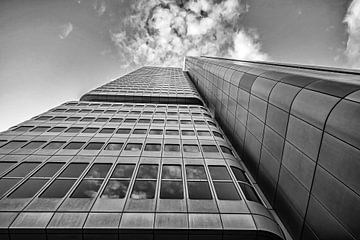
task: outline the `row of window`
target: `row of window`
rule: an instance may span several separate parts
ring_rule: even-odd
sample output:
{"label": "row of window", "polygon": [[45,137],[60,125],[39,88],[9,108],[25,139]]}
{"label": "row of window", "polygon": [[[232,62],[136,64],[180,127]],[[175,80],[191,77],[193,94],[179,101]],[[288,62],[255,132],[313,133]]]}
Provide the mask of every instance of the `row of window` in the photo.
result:
{"label": "row of window", "polygon": [[[35,141],[15,140],[7,143],[1,146],[0,145],[0,149],[10,149],[12,150],[21,148],[22,149],[33,150],[37,149],[52,150],[64,149],[69,150],[96,150],[117,151],[121,151],[124,145],[124,142],[110,142],[106,144],[105,142],[91,142],[87,143],[82,141],[73,141],[69,142],[63,141]],[[142,151],[140,150],[158,152],[162,151],[169,152],[180,152],[180,144],[176,144],[146,143],[132,143],[130,142],[125,145],[124,151]],[[199,153],[200,149],[199,145],[195,144],[182,144],[182,148],[183,152],[195,153]],[[217,146],[213,144],[203,144],[205,145],[200,145],[203,152],[206,153],[218,153],[219,151]],[[231,149],[225,146],[220,145],[221,152],[233,155]]]}
{"label": "row of window", "polygon": [[[181,110],[179,112],[175,111],[174,110],[165,112],[166,111],[151,111],[147,110],[143,111],[133,110],[121,110],[109,109],[105,110],[101,109],[76,109],[72,108],[68,109],[62,108],[57,108],[52,110],[52,112],[56,112],[77,113],[102,113],[109,114],[120,113],[127,114],[125,113],[140,115],[138,114],[149,115],[153,115],[151,114],[160,115],[187,115],[200,116],[202,112],[195,111],[197,112],[192,112]],[[211,116],[210,115],[206,113],[202,113],[203,115],[208,117],[211,118]]]}
{"label": "row of window", "polygon": [[[136,168],[136,164],[117,164],[111,174],[112,163],[95,163],[87,172],[70,196],[70,198],[95,198],[106,178],[109,175],[107,182],[100,196],[101,198],[114,199],[121,199],[126,197],[131,182],[133,182],[132,190],[130,194],[130,199],[155,199],[157,183],[160,180],[160,199],[184,199],[184,192],[182,166],[174,164],[163,164],[160,173],[158,164],[140,164],[135,175],[134,174]],[[235,167],[230,167],[236,180],[234,183],[226,166],[211,165],[207,167],[211,180],[210,182],[204,165],[185,165],[185,171],[188,195],[188,199],[205,200],[213,199],[213,195],[210,187],[212,182],[216,195],[219,200],[242,200],[241,195],[237,189],[236,184],[240,187],[246,199],[250,201],[261,202],[257,194],[243,170]],[[6,197],[10,198],[31,198],[63,167],[65,163],[57,162],[53,162],[45,164],[29,178]],[[61,198],[65,197],[77,180],[88,166],[88,163],[70,163],[39,196],[39,198]],[[11,171],[0,180],[0,196],[6,192],[30,172],[37,167],[40,163],[36,162],[23,162]]]}
{"label": "row of window", "polygon": [[90,106],[109,107],[124,107],[128,108],[132,107],[137,108],[159,108],[178,109],[176,108],[183,109],[201,109],[206,110],[206,108],[199,106],[176,105],[165,105],[145,104],[141,104],[121,103],[116,103],[112,104],[108,103],[96,103],[78,102],[71,102],[63,104],[66,106]]}
{"label": "row of window", "polygon": [[38,127],[30,126],[21,126],[12,130],[12,131],[21,132],[28,132],[26,131],[35,132],[54,132],[59,133],[63,132],[68,133],[76,133],[93,134],[97,133],[104,134],[137,134],[162,135],[179,135],[180,133],[184,136],[196,136],[195,132],[199,136],[212,136],[212,133],[216,137],[223,138],[222,134],[216,131],[200,130],[195,131],[193,130],[185,129],[180,131],[175,129],[157,129],[135,128],[134,129],[128,128],[107,128],[89,127],[85,128],[81,127],[63,127],[59,126],[55,127],[45,126],[36,126]]}

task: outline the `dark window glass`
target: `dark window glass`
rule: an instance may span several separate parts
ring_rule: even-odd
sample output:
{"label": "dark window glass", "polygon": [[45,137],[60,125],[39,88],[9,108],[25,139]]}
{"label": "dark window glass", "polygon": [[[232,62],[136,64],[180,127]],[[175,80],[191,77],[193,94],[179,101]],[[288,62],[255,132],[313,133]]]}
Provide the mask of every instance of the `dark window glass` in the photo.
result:
{"label": "dark window glass", "polygon": [[218,150],[216,146],[217,145],[202,145],[202,148],[204,152],[218,152]]}
{"label": "dark window glass", "polygon": [[122,121],[122,118],[111,118],[110,122],[118,122],[118,123]]}
{"label": "dark window glass", "polygon": [[64,147],[64,149],[72,150],[76,150],[81,148],[85,143],[86,142],[70,142],[69,144]]}
{"label": "dark window glass", "polygon": [[88,172],[85,177],[86,178],[105,178],[112,164],[105,164],[95,163]]}
{"label": "dark window glass", "polygon": [[150,123],[150,119],[141,119],[137,122],[140,123]]}
{"label": "dark window glass", "polygon": [[82,180],[82,182],[80,183],[72,194],[70,198],[92,198],[96,197],[96,195],[103,181],[104,180]]}
{"label": "dark window glass", "polygon": [[209,131],[197,131],[198,135],[201,136],[211,136],[211,135]]}
{"label": "dark window glass", "polygon": [[116,133],[119,134],[129,134],[131,130],[132,129],[126,128],[119,128]]}
{"label": "dark window glass", "polygon": [[196,133],[192,130],[182,130],[182,135],[189,136],[194,136],[195,134]]}
{"label": "dark window glass", "polygon": [[0,174],[4,172],[16,163],[17,162],[0,162]]}
{"label": "dark window glass", "polygon": [[60,149],[65,143],[66,142],[60,141],[54,141],[49,143],[42,149]]}
{"label": "dark window glass", "polygon": [[67,121],[76,121],[80,120],[80,117],[69,117],[69,118],[65,120]]}
{"label": "dark window glass", "polygon": [[163,181],[161,182],[160,197],[162,199],[183,199],[183,185],[181,181]]}
{"label": "dark window glass", "polygon": [[209,168],[210,174],[213,180],[231,180],[231,178],[225,166],[209,166]]}
{"label": "dark window glass", "polygon": [[212,196],[210,190],[209,185],[207,181],[203,181],[199,182],[189,182],[187,183],[189,196],[189,199],[212,199]]}
{"label": "dark window glass", "polygon": [[189,152],[196,153],[200,152],[198,145],[196,145],[184,144],[183,147],[184,152]]}
{"label": "dark window glass", "polygon": [[21,147],[27,142],[25,141],[11,141],[9,142],[1,147],[1,148],[6,149],[16,149]]}
{"label": "dark window glass", "polygon": [[39,117],[38,117],[34,120],[47,120],[53,117],[51,116],[41,116]]}
{"label": "dark window glass", "polygon": [[187,179],[207,179],[204,167],[200,165],[187,165],[186,168],[186,173]]}
{"label": "dark window glass", "polygon": [[155,195],[156,181],[151,180],[153,181],[136,180],[131,194],[131,198],[140,200],[141,199],[153,199]]}
{"label": "dark window glass", "polygon": [[111,134],[114,132],[115,128],[103,128],[100,132],[100,133]]}
{"label": "dark window glass", "polygon": [[76,133],[80,132],[83,128],[79,127],[70,127],[70,128],[65,131],[65,132],[70,133]]}
{"label": "dark window glass", "polygon": [[207,121],[208,124],[212,126],[216,126],[217,125],[213,122],[209,121]]}
{"label": "dark window glass", "polygon": [[162,170],[162,179],[180,179],[182,178],[181,171],[181,166],[179,165],[163,165]]}
{"label": "dark window glass", "polygon": [[178,144],[165,144],[164,149],[164,151],[169,152],[179,152],[180,150],[180,145]]}
{"label": "dark window glass", "polygon": [[191,124],[192,123],[191,120],[181,120],[181,122],[180,120],[181,124]]}
{"label": "dark window glass", "polygon": [[238,181],[242,181],[245,182],[250,183],[247,177],[246,176],[244,171],[240,170],[240,169],[235,167],[231,167],[232,171],[233,172],[235,176]]}
{"label": "dark window glass", "polygon": [[43,144],[47,143],[44,141],[32,141],[30,142],[21,148],[26,149],[35,149],[40,148]]}
{"label": "dark window glass", "polygon": [[153,119],[153,123],[156,124],[160,124],[164,123],[164,120],[162,119]]}
{"label": "dark window glass", "polygon": [[256,202],[261,203],[261,201],[258,196],[254,189],[252,189],[254,188],[248,185],[249,184],[239,183],[242,190],[247,200]]}
{"label": "dark window glass", "polygon": [[32,126],[21,126],[19,127],[18,127],[12,130],[12,131],[21,132],[25,132],[34,127]]}
{"label": "dark window glass", "polygon": [[110,144],[109,142],[105,148],[105,150],[110,150],[112,151],[121,150],[121,149],[123,145],[123,143],[110,142]]}
{"label": "dark window glass", "polygon": [[128,143],[125,148],[125,150],[132,151],[140,151],[142,147],[142,144],[140,143]]}
{"label": "dark window glass", "polygon": [[145,149],[143,150],[148,151],[161,151],[161,144],[157,144],[149,143],[145,145]]}
{"label": "dark window glass", "polygon": [[87,166],[89,164],[85,163],[70,163],[66,168],[61,174],[59,177],[60,177],[76,178],[80,176]]}
{"label": "dark window glass", "polygon": [[85,122],[90,122],[94,121],[95,118],[93,117],[85,117],[80,120],[80,121]]}
{"label": "dark window glass", "polygon": [[241,199],[233,183],[231,182],[214,182],[214,185],[215,189],[218,199],[223,200],[239,200]]}
{"label": "dark window glass", "polygon": [[84,113],[91,112],[91,110],[89,109],[83,109],[79,111],[81,112],[79,113]]}
{"label": "dark window glass", "polygon": [[71,187],[72,187],[76,180],[74,179],[56,179],[55,181],[51,183],[51,185],[38,197],[41,198],[63,198],[67,193]]}
{"label": "dark window glass", "polygon": [[147,129],[134,129],[133,134],[146,134],[147,133]]}
{"label": "dark window glass", "polygon": [[65,127],[54,127],[47,132],[61,132],[67,128]]}
{"label": "dark window glass", "polygon": [[133,172],[135,167],[135,164],[118,164],[115,169],[113,173],[112,174],[111,178],[131,178]]}
{"label": "dark window glass", "polygon": [[46,179],[29,179],[18,188],[12,193],[7,197],[9,198],[32,198],[41,188],[48,180]]}
{"label": "dark window glass", "polygon": [[83,149],[88,150],[100,150],[105,143],[103,142],[91,142]]}
{"label": "dark window glass", "polygon": [[97,122],[106,122],[110,119],[108,118],[98,118],[94,121]]}
{"label": "dark window glass", "polygon": [[21,180],[19,179],[0,179],[0,197],[11,188],[18,182]]}
{"label": "dark window glass", "polygon": [[37,127],[31,130],[31,132],[44,132],[50,128],[51,127],[45,126],[41,126]]}
{"label": "dark window glass", "polygon": [[8,177],[23,177],[27,175],[29,173],[41,163],[37,162],[24,162],[19,165],[5,176]]}
{"label": "dark window glass", "polygon": [[100,129],[98,128],[87,128],[82,132],[85,133],[94,133],[98,131]]}
{"label": "dark window glass", "polygon": [[229,148],[224,146],[220,146],[221,149],[223,153],[224,153],[228,154],[233,155],[231,149],[229,149]]}
{"label": "dark window glass", "polygon": [[50,177],[54,176],[57,171],[65,164],[63,163],[47,163],[39,169],[32,177]]}
{"label": "dark window glass", "polygon": [[179,135],[179,131],[177,130],[166,130],[166,135]]}
{"label": "dark window glass", "polygon": [[149,133],[151,135],[162,135],[163,134],[163,130],[161,129],[151,129]]}
{"label": "dark window glass", "polygon": [[214,136],[217,137],[222,138],[223,140],[223,138],[222,134],[219,133],[215,131],[213,131]]}
{"label": "dark window glass", "polygon": [[137,176],[137,178],[148,179],[156,179],[157,177],[158,167],[157,165],[143,164],[141,165],[140,165]]}
{"label": "dark window glass", "polygon": [[169,119],[167,120],[167,124],[178,124],[178,121],[177,120]]}
{"label": "dark window glass", "polygon": [[109,180],[101,196],[103,198],[117,199],[121,199],[125,197],[126,195],[129,184],[129,181],[127,180]]}
{"label": "dark window glass", "polygon": [[[199,120],[194,120],[195,125],[205,125],[205,121]],[[194,113],[193,114],[194,116]]]}
{"label": "dark window glass", "polygon": [[126,123],[135,123],[136,121],[136,119],[128,118],[123,121]]}

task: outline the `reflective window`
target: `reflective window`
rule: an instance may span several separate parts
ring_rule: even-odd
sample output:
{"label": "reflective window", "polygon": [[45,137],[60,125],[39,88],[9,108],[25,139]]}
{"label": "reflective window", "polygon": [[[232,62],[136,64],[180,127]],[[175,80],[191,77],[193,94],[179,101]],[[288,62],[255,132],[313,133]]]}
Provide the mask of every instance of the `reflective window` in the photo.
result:
{"label": "reflective window", "polygon": [[209,168],[210,174],[213,180],[231,180],[231,178],[225,166],[209,166]]}
{"label": "reflective window", "polygon": [[54,176],[57,171],[65,164],[63,163],[47,163],[41,167],[32,177],[50,177]]}
{"label": "reflective window", "polygon": [[87,163],[72,163],[68,165],[65,170],[61,173],[59,177],[76,178],[78,178],[82,173],[88,165]]}
{"label": "reflective window", "polygon": [[32,128],[34,127],[32,126],[22,126],[18,127],[12,130],[12,131],[21,132],[25,132],[31,129]]}
{"label": "reflective window", "polygon": [[105,178],[108,172],[111,167],[112,164],[99,163],[95,163],[90,169],[86,175],[85,178]]}
{"label": "reflective window", "polygon": [[167,124],[178,124],[178,120],[170,119],[168,119],[167,122]]}
{"label": "reflective window", "polygon": [[118,122],[118,123],[122,121],[122,118],[111,118],[110,122]]}
{"label": "reflective window", "polygon": [[142,144],[140,143],[128,143],[125,148],[125,150],[132,151],[140,151],[142,147]]}
{"label": "reflective window", "polygon": [[25,141],[11,141],[1,147],[3,149],[16,149],[21,147],[27,142]]}
{"label": "reflective window", "polygon": [[192,121],[190,120],[180,120],[180,123],[183,124],[192,124]]}
{"label": "reflective window", "polygon": [[161,144],[160,144],[149,143],[145,145],[145,149],[143,150],[148,151],[161,151]]}
{"label": "reflective window", "polygon": [[37,162],[24,162],[19,165],[6,175],[6,177],[23,177],[25,176],[38,166],[41,163]]}
{"label": "reflective window", "polygon": [[121,150],[121,149],[123,145],[123,143],[109,142],[111,143],[108,143],[104,150],[110,150],[112,151]]}
{"label": "reflective window", "polygon": [[44,141],[32,141],[30,142],[21,148],[26,149],[35,149],[40,148],[43,144],[47,143]]}
{"label": "reflective window", "polygon": [[[205,125],[206,124],[205,121],[201,120],[194,120],[195,125]],[[194,116],[194,113],[193,114]]]}
{"label": "reflective window", "polygon": [[150,123],[150,119],[141,119],[137,122],[140,123]]}
{"label": "reflective window", "polygon": [[79,127],[71,127],[64,132],[69,133],[76,133],[80,132],[83,128]]}
{"label": "reflective window", "polygon": [[69,118],[65,120],[67,121],[76,121],[80,120],[80,117],[69,117]]}
{"label": "reflective window", "polygon": [[67,128],[65,127],[54,127],[47,132],[61,132]]}
{"label": "reflective window", "polygon": [[125,197],[126,195],[129,184],[130,181],[126,180],[109,180],[101,196],[103,198],[117,199],[121,199]]}
{"label": "reflective window", "polygon": [[214,145],[202,145],[202,148],[204,152],[218,152],[218,150],[216,146]]}
{"label": "reflective window", "polygon": [[52,121],[62,121],[67,117],[55,117],[50,120]]}
{"label": "reflective window", "polygon": [[0,197],[11,188],[18,182],[21,180],[19,179],[13,179],[15,178],[6,179],[2,178],[4,179],[0,179]]}
{"label": "reflective window", "polygon": [[94,121],[97,122],[106,122],[110,119],[108,118],[98,118]]}
{"label": "reflective window", "polygon": [[35,128],[30,131],[32,132],[44,132],[50,128],[51,127],[45,126],[37,126],[39,127],[35,127]]}
{"label": "reflective window", "polygon": [[81,148],[85,143],[86,142],[70,142],[69,144],[64,147],[64,149],[72,150],[76,150]]}
{"label": "reflective window", "polygon": [[70,189],[74,184],[76,181],[76,179],[56,179],[55,181],[51,183],[51,185],[38,197],[41,198],[63,198]]}
{"label": "reflective window", "polygon": [[198,132],[197,130],[197,134],[200,136],[211,136],[210,132],[208,131],[203,130],[199,130]]}
{"label": "reflective window", "polygon": [[146,134],[147,133],[147,129],[134,129],[133,132],[133,134]]}
{"label": "reflective window", "polygon": [[152,164],[141,164],[138,171],[137,178],[144,179],[157,179],[158,167],[158,165]]}
{"label": "reflective window", "polygon": [[115,128],[104,128],[98,133],[108,134],[112,134],[115,130]]}
{"label": "reflective window", "polygon": [[38,117],[34,120],[47,120],[53,117],[49,116],[41,116],[39,117]]}
{"label": "reflective window", "polygon": [[16,163],[17,162],[0,162],[0,174],[4,172]]}
{"label": "reflective window", "polygon": [[103,181],[104,180],[89,180],[85,179],[81,181],[81,182],[77,187],[70,197],[71,198],[92,198],[96,197],[98,191]]}
{"label": "reflective window", "polygon": [[166,181],[161,181],[160,196],[161,199],[183,199],[183,185],[182,181],[168,181],[164,180]]}
{"label": "reflective window", "polygon": [[112,174],[111,178],[131,178],[133,172],[135,167],[135,164],[118,164],[115,169],[113,173]]}
{"label": "reflective window", "polygon": [[83,149],[86,150],[100,150],[105,143],[103,142],[91,142]]}
{"label": "reflective window", "polygon": [[95,120],[95,118],[93,117],[85,117],[83,118],[79,121],[86,122],[91,122]]}
{"label": "reflective window", "polygon": [[135,123],[136,121],[136,119],[131,118],[127,118],[123,121],[126,123]]}
{"label": "reflective window", "polygon": [[153,199],[155,196],[156,181],[154,180],[136,180],[134,184],[133,189],[131,194],[131,198],[140,200],[143,199]]}
{"label": "reflective window", "polygon": [[153,123],[156,124],[160,124],[164,123],[164,120],[162,119],[153,119]]}
{"label": "reflective window", "polygon": [[209,185],[207,181],[198,181],[196,182],[188,181],[187,185],[188,187],[189,199],[212,199],[212,195],[210,191]]}
{"label": "reflective window", "polygon": [[216,124],[214,122],[208,121],[207,122],[208,124],[212,126],[215,126],[216,128]]}
{"label": "reflective window", "polygon": [[253,187],[247,184],[243,183],[239,183],[240,186],[247,200],[256,202],[261,203],[261,201],[254,189]]}
{"label": "reflective window", "polygon": [[126,128],[119,128],[116,133],[119,134],[129,134],[131,130],[132,129]]}
{"label": "reflective window", "polygon": [[202,179],[206,180],[207,179],[204,167],[201,165],[186,165],[186,173],[187,179]]}
{"label": "reflective window", "polygon": [[32,198],[43,186],[48,180],[46,179],[29,179],[8,196],[8,198]]}
{"label": "reflective window", "polygon": [[221,200],[239,200],[241,199],[233,183],[231,182],[214,182],[214,185],[217,197]]}
{"label": "reflective window", "polygon": [[87,128],[81,133],[96,133],[99,129],[100,128]]}
{"label": "reflective window", "polygon": [[220,132],[213,131],[214,136],[217,137],[224,139],[222,135],[223,134],[218,133]]}
{"label": "reflective window", "polygon": [[195,153],[200,152],[198,145],[186,144],[184,144],[183,147],[184,152],[188,152]]}
{"label": "reflective window", "polygon": [[189,136],[194,136],[195,134],[196,133],[192,130],[182,130],[182,135]]}
{"label": "reflective window", "polygon": [[63,141],[53,141],[49,143],[42,149],[54,150],[52,149],[59,149],[66,143]]}
{"label": "reflective window", "polygon": [[164,149],[165,152],[179,152],[180,150],[180,145],[178,144],[165,144]]}
{"label": "reflective window", "polygon": [[151,135],[162,135],[163,134],[163,130],[161,129],[151,129],[149,133]]}
{"label": "reflective window", "polygon": [[240,169],[235,167],[231,167],[231,169],[235,176],[238,181],[240,181],[245,182],[250,184],[250,183],[247,177],[246,176],[244,171],[240,170]]}
{"label": "reflective window", "polygon": [[221,149],[223,153],[224,153],[228,154],[233,155],[233,154],[230,148],[224,146],[220,146]]}
{"label": "reflective window", "polygon": [[182,178],[181,171],[181,166],[179,165],[163,165],[162,170],[162,179],[180,179]]}
{"label": "reflective window", "polygon": [[179,135],[179,131],[177,130],[168,130],[170,129],[166,130],[166,135]]}

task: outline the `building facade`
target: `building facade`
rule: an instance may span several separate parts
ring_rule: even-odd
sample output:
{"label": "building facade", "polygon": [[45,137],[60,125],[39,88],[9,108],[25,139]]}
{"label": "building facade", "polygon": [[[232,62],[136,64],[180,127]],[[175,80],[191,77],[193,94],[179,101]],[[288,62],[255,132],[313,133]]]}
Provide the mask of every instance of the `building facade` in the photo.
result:
{"label": "building facade", "polygon": [[[144,67],[87,93],[78,101],[67,102],[16,126],[0,134],[0,239],[193,239],[285,239],[287,232],[256,182],[205,104],[197,90],[198,82],[192,82],[187,72],[177,68]],[[195,77],[196,71],[190,66],[190,75]]]}

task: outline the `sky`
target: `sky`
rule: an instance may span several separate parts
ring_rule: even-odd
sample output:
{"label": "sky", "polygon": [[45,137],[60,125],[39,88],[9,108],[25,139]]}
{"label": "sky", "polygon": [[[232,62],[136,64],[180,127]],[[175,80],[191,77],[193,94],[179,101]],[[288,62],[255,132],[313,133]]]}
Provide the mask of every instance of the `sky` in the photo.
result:
{"label": "sky", "polygon": [[144,65],[182,67],[183,57],[187,55],[195,56],[206,55],[252,60],[261,60],[360,69],[360,0],[120,0],[0,0],[0,132],[7,129],[66,101],[77,100],[86,92],[115,78]]}

